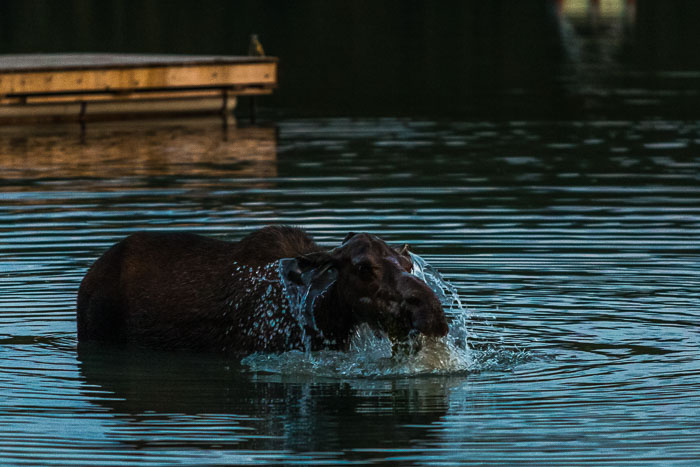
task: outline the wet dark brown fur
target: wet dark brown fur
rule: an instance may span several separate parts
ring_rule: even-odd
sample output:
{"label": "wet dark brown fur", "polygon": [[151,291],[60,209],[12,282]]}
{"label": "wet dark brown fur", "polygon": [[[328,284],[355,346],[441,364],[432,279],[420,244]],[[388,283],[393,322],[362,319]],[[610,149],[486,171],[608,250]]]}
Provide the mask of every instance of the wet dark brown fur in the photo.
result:
{"label": "wet dark brown fur", "polygon": [[[304,348],[306,335],[313,348],[346,348],[352,328],[363,321],[400,339],[413,330],[429,335],[445,335],[447,324],[438,299],[427,285],[410,274],[411,260],[406,251],[397,251],[377,237],[367,234],[350,234],[340,246],[330,251],[323,250],[301,229],[283,226],[270,226],[252,233],[238,242],[227,242],[187,233],[142,232],[134,234],[114,245],[95,262],[81,282],[77,304],[78,334],[79,341],[131,342],[161,348],[178,348],[245,353],[256,351],[279,351]],[[283,272],[291,281],[321,294],[305,328],[291,317],[279,276],[278,261],[290,257]]]}

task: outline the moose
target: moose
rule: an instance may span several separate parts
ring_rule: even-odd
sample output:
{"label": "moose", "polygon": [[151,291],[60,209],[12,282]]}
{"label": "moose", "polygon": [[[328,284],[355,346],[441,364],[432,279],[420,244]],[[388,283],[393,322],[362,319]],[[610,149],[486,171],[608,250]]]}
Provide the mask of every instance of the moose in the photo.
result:
{"label": "moose", "polygon": [[189,233],[139,232],[131,235],[112,246],[90,267],[80,285],[77,301],[78,338],[80,342],[93,341],[136,344],[166,349],[186,349],[244,354],[260,351],[279,352],[290,350],[347,349],[353,329],[363,323],[397,341],[404,341],[409,335],[444,336],[448,331],[448,324],[439,299],[427,284],[412,274],[412,260],[407,247],[394,248],[378,237],[367,233],[349,233],[340,245],[325,251],[302,229],[288,226],[268,226],[251,233],[238,242],[229,242]]}

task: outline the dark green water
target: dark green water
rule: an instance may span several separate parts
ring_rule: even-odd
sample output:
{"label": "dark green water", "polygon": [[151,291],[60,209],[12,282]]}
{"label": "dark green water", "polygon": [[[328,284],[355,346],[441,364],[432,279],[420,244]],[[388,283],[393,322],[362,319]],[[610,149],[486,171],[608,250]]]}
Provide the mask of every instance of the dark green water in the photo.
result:
{"label": "dark green water", "polygon": [[[83,145],[74,126],[0,129],[0,444],[3,464],[315,463],[535,463],[696,464],[700,458],[700,160],[700,125],[697,121],[627,120],[584,122],[474,122],[409,119],[282,119],[272,128],[240,128],[223,133],[217,121],[90,125]],[[137,229],[187,230],[232,240],[270,222],[304,225],[323,245],[336,245],[349,230],[373,232],[392,242],[408,242],[455,286],[468,312],[469,351],[456,366],[432,375],[432,359],[402,365],[371,356],[372,348],[344,356],[325,353],[231,361],[212,356],[97,347],[77,349],[74,303],[78,285],[89,264],[109,245]]]}
{"label": "dark green water", "polygon": [[[0,127],[0,464],[388,464],[608,464],[697,465],[700,460],[700,147],[697,2],[637,0],[636,16],[603,18],[596,28],[584,19],[556,15],[553,0],[531,1],[237,2],[7,1],[0,4],[0,53],[93,51],[100,52],[236,54],[246,52],[248,33],[258,32],[269,54],[280,57],[280,90],[261,102],[261,114],[276,126],[222,130],[218,120],[89,124],[84,144],[75,126]],[[388,358],[387,343],[358,332],[352,353],[258,355],[239,362],[215,356],[93,346],[76,348],[75,300],[79,283],[90,264],[110,245],[137,229],[186,230],[233,241],[271,222],[303,225],[324,246],[333,247],[350,231],[370,231],[393,243],[409,243],[455,287],[463,307],[450,332],[467,335],[469,348],[461,353],[438,347],[404,360]]]}
{"label": "dark green water", "polygon": [[[276,0],[201,0],[197,2],[182,0],[3,0],[0,4],[0,54],[85,52],[246,55],[250,33],[258,33],[268,55],[279,57],[279,89],[261,103],[292,116],[404,116],[429,115],[435,118],[523,119],[644,118],[699,118],[700,66],[700,3],[692,0],[635,0],[636,8],[624,17],[622,7],[614,14],[600,18],[595,27],[586,20],[585,8],[580,15],[557,14],[556,0],[341,0],[298,0],[293,3]],[[606,5],[622,4],[627,0],[608,0]],[[575,0],[562,0],[563,4],[573,4]]]}

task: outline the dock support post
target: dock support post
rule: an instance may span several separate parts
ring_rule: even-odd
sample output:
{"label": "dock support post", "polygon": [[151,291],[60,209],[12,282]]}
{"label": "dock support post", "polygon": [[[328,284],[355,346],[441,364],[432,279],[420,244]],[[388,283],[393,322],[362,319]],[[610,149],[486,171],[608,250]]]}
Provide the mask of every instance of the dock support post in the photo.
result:
{"label": "dock support post", "polygon": [[222,91],[222,105],[220,113],[222,120],[222,126],[225,130],[228,126],[228,93],[225,87]]}
{"label": "dock support post", "polygon": [[78,118],[79,122],[80,128],[81,139],[83,139],[85,135],[86,123],[86,112],[87,104],[84,100],[80,104],[80,110]]}
{"label": "dock support post", "polygon": [[251,96],[250,99],[250,120],[251,124],[255,124],[256,122],[256,100],[255,96]]}

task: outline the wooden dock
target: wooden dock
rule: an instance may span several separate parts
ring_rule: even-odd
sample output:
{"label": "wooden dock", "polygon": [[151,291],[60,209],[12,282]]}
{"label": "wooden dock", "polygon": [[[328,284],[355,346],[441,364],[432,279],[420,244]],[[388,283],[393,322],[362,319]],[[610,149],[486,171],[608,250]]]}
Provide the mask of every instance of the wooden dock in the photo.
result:
{"label": "wooden dock", "polygon": [[237,96],[253,96],[269,94],[277,87],[277,59],[272,57],[159,55],[104,54],[53,54],[49,55],[0,55],[0,122],[31,120],[83,120],[87,118],[107,118],[119,116],[208,113],[222,112],[224,116],[234,108]]}

